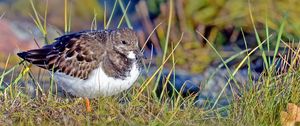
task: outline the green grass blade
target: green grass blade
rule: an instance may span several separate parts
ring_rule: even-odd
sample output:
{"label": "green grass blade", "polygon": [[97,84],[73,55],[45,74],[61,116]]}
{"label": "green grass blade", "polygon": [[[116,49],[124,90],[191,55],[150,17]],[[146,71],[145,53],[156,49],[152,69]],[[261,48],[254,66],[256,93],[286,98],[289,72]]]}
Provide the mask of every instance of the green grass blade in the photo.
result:
{"label": "green grass blade", "polygon": [[107,9],[106,0],[104,0],[104,8],[103,21],[104,19],[103,23],[105,23],[103,25],[105,29],[107,25]]}
{"label": "green grass blade", "polygon": [[47,32],[44,28],[42,24],[37,11],[33,3],[33,0],[30,0],[30,3],[34,13],[35,17],[35,21],[37,25],[37,26],[44,36],[45,37],[47,33]]}
{"label": "green grass blade", "polygon": [[7,75],[12,72],[18,67],[21,65],[19,64],[17,64],[5,72],[0,76],[0,78],[3,78]]}
{"label": "green grass blade", "polygon": [[110,17],[108,21],[106,27],[105,25],[105,29],[108,29],[110,24],[115,11],[117,3],[118,0],[115,0],[115,1],[112,12],[111,11]]}
{"label": "green grass blade", "polygon": [[148,80],[143,83],[140,89],[140,91],[139,91],[134,99],[137,99],[140,94],[141,96],[141,94],[144,90],[150,83],[161,70],[162,72],[163,67],[165,64],[175,51],[181,42],[183,37],[183,33],[179,41],[178,42],[171,51],[169,55],[168,55],[164,61],[159,67]]}
{"label": "green grass blade", "polygon": [[9,54],[7,59],[5,65],[4,69],[2,73],[2,77],[0,79],[0,89],[2,86],[2,84],[4,80],[4,76],[3,76],[7,68],[10,58],[10,54]]}
{"label": "green grass blade", "polygon": [[[244,59],[243,57],[243,59],[235,70],[233,71],[232,76],[236,76],[235,75],[247,59],[250,55],[256,51],[259,47],[263,45],[266,41],[264,41],[260,44],[250,52],[249,53]],[[230,82],[232,78],[229,78],[227,82],[224,86],[220,93],[219,94],[211,109],[212,111],[216,105],[221,97],[221,96],[224,92],[226,88]]]}
{"label": "green grass blade", "polygon": [[[127,15],[125,15],[125,18],[128,28],[132,29],[133,28]],[[127,9],[124,9],[124,6],[122,1],[120,0],[118,0],[120,6],[124,14],[125,13],[126,14]],[[131,2],[130,0],[128,4]],[[127,8],[127,7],[126,6],[126,8]]]}
{"label": "green grass blade", "polygon": [[224,61],[224,62],[217,66],[216,70],[210,75],[208,80],[207,81],[211,80],[218,71],[224,66],[226,66],[224,65],[232,61],[240,56],[241,56],[245,53],[251,50],[249,49],[245,49],[247,50],[244,50],[234,55],[233,55]]}
{"label": "green grass blade", "polygon": [[[130,7],[130,2],[132,1],[129,1],[127,5],[126,4],[126,8],[124,12],[123,10],[123,14],[121,18],[117,27],[118,29],[120,27],[123,21],[124,17],[128,16],[127,15],[127,12],[129,5]],[[128,25],[128,27],[132,29],[132,27],[129,27]],[[121,0],[117,0],[119,1]]]}
{"label": "green grass blade", "polygon": [[48,8],[48,0],[46,0],[46,3],[44,15],[44,22],[43,27],[46,32],[47,30],[47,22]]}
{"label": "green grass blade", "polygon": [[66,31],[70,32],[71,30],[72,17],[72,13],[71,9],[73,4],[72,5],[72,1],[69,6],[68,20],[68,30]]}
{"label": "green grass blade", "polygon": [[275,50],[273,56],[272,64],[274,65],[275,63],[276,56],[278,52],[281,39],[285,25],[285,21],[286,22],[284,18],[284,21],[281,23],[278,35],[277,37]]}
{"label": "green grass blade", "polygon": [[[248,71],[247,74],[248,72],[248,77],[250,81],[250,85],[251,84],[253,83],[252,78],[251,63],[250,57],[246,58],[249,60],[247,60],[248,62],[247,63],[248,67]],[[242,37],[243,35],[244,44],[246,48],[247,50],[248,48],[247,41],[243,30],[241,27]],[[247,55],[249,55],[249,51],[247,51]]]}
{"label": "green grass blade", "polygon": [[94,8],[94,16],[92,21],[90,30],[92,31],[93,30],[97,30],[97,14]]}
{"label": "green grass blade", "polygon": [[68,33],[68,0],[64,0],[64,32],[67,33]]}
{"label": "green grass blade", "polygon": [[[254,29],[255,35],[258,45],[261,45],[262,42],[261,41],[257,30],[255,24],[252,13],[251,9],[251,5],[249,2],[249,7],[248,7],[250,15],[250,18]],[[259,50],[260,49],[262,53],[262,57],[265,65],[267,66],[265,67],[268,73],[269,73],[269,63],[268,63],[266,54],[264,48],[261,46],[259,46]]]}
{"label": "green grass blade", "polygon": [[[170,0],[169,9],[169,13],[168,22],[167,31],[166,38],[165,42],[163,55],[162,62],[165,62],[166,57],[168,49],[170,33],[172,20],[173,12],[173,0]],[[163,68],[162,68],[158,75],[158,77],[156,81],[154,91],[153,89],[153,94],[155,94],[154,92],[157,88],[160,78],[161,74],[162,74]]]}
{"label": "green grass blade", "polygon": [[[268,19],[266,19],[265,26],[266,32],[266,36],[269,36],[269,30],[268,23]],[[267,52],[270,52],[270,40],[268,37],[266,41],[267,41]],[[271,63],[271,60],[269,55],[268,58],[268,62]]]}
{"label": "green grass blade", "polygon": [[230,79],[231,77],[236,85],[237,86],[238,86],[237,82],[233,75],[232,74],[232,73],[230,69],[227,65],[225,61],[221,55],[217,50],[211,43],[212,42],[208,42],[210,41],[204,37],[199,31],[196,31],[208,44],[218,56],[224,65],[227,71],[227,72],[230,76]]}
{"label": "green grass blade", "polygon": [[147,44],[147,41],[148,43],[151,37],[159,26],[163,23],[161,21],[159,24],[155,26],[155,27],[151,32],[147,38],[144,44],[141,49],[141,53],[142,51],[143,53]]}

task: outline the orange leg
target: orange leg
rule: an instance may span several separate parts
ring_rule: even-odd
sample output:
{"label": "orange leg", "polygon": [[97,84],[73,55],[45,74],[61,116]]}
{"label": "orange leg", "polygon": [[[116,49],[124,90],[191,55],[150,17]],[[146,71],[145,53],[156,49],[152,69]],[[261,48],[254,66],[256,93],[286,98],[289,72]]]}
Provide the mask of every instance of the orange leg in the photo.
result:
{"label": "orange leg", "polygon": [[85,100],[86,108],[87,112],[91,112],[90,100],[87,98],[85,98]]}

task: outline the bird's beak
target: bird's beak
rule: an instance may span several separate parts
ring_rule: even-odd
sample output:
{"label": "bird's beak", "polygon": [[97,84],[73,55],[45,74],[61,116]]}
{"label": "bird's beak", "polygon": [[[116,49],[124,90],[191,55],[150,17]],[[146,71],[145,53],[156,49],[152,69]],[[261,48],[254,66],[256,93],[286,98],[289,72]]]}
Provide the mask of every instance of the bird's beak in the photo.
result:
{"label": "bird's beak", "polygon": [[139,52],[139,54],[140,58],[145,59],[147,59],[145,55],[144,56],[142,52]]}
{"label": "bird's beak", "polygon": [[141,51],[136,51],[137,58],[142,59],[146,59],[146,58]]}

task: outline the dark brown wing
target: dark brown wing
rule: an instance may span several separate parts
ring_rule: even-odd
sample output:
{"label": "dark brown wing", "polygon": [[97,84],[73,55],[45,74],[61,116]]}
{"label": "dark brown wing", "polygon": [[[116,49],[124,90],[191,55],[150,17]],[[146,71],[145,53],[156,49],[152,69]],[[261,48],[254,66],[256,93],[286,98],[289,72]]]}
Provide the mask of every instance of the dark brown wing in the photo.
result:
{"label": "dark brown wing", "polygon": [[105,51],[104,44],[106,40],[105,32],[100,33],[92,32],[82,32],[78,33],[74,33],[69,35],[65,35],[56,39],[56,42],[50,45],[47,45],[40,49],[36,49],[25,52],[18,53],[18,56],[31,63],[54,72],[59,71],[71,76],[76,77],[83,79],[87,79],[90,72],[98,67],[102,58],[104,57]]}

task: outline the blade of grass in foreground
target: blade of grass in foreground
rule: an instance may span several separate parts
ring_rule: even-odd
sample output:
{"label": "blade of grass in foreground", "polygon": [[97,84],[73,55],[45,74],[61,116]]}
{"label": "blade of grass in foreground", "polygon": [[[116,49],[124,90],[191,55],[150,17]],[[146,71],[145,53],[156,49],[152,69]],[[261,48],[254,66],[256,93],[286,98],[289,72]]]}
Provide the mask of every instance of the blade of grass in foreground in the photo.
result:
{"label": "blade of grass in foreground", "polygon": [[[168,22],[167,31],[165,43],[163,53],[163,57],[162,62],[165,62],[168,49],[169,41],[170,37],[169,39],[170,33],[172,20],[173,10],[173,0],[170,0],[169,9],[169,13]],[[155,83],[155,88],[154,86],[153,94],[156,95],[155,90],[156,90],[161,76],[163,70],[163,66],[160,72],[159,71],[158,77]]]}
{"label": "blade of grass in foreground", "polygon": [[40,19],[38,15],[37,11],[33,3],[33,0],[30,0],[30,3],[34,13],[35,18],[33,18],[33,19],[35,23],[39,29],[43,34],[43,35],[47,34],[45,32],[45,29],[44,29]]}
{"label": "blade of grass in foreground", "polygon": [[[123,11],[123,14],[121,18],[117,27],[118,29],[120,27],[123,21],[124,17],[126,17],[127,16],[127,12],[128,8],[130,5],[130,1],[129,1],[126,7],[125,11]],[[132,29],[132,27],[128,27],[131,29]],[[121,0],[119,0],[119,1],[120,1]]]}
{"label": "blade of grass in foreground", "polygon": [[[248,79],[250,82],[251,85],[253,82],[252,78],[251,63],[250,57],[246,58],[248,59],[247,62],[248,70],[247,74],[248,72]],[[241,27],[241,31],[244,42],[244,44],[246,48],[247,50],[248,48],[247,41],[243,30]],[[251,50],[247,51],[247,55],[249,55],[249,51]],[[268,41],[270,39],[267,39],[267,43]]]}
{"label": "blade of grass in foreground", "polygon": [[[122,1],[120,0],[118,0],[118,1],[123,13],[126,14],[127,9],[124,9],[124,6]],[[130,22],[130,20],[129,20],[127,15],[125,15],[125,19],[128,27],[131,29],[133,28]],[[128,5],[129,7],[129,5],[131,1],[129,1]],[[126,8],[127,8],[127,7],[126,6]]]}
{"label": "blade of grass in foreground", "polygon": [[[169,80],[171,76],[174,69],[174,66],[169,72],[167,76],[164,84],[163,83],[162,91],[159,97],[159,101],[160,100],[163,98],[164,94],[167,89],[166,89],[169,82]],[[177,89],[173,88],[174,91]],[[171,83],[171,85],[172,85],[172,84]]]}
{"label": "blade of grass in foreground", "polygon": [[64,0],[64,29],[65,33],[66,33],[70,32],[68,30],[68,0]]}
{"label": "blade of grass in foreground", "polygon": [[163,67],[168,60],[172,55],[172,52],[173,54],[181,42],[183,37],[183,34],[182,34],[180,39],[179,41],[174,47],[170,53],[163,62],[160,66],[148,80],[149,81],[145,81],[143,85],[142,83],[142,85],[139,92],[137,93],[136,97],[132,98],[134,99],[137,99],[139,96],[150,83],[159,72],[162,71]]}
{"label": "blade of grass in foreground", "polygon": [[105,29],[107,25],[107,18],[106,20],[107,16],[107,9],[106,0],[104,0],[104,8],[103,21],[103,25]]}
{"label": "blade of grass in foreground", "polygon": [[[232,76],[236,76],[235,75],[247,59],[252,53],[253,53],[261,46],[266,42],[266,40],[261,43],[250,52],[248,53],[250,54],[246,54],[248,55],[244,58],[243,59],[234,71],[233,70]],[[216,105],[221,97],[221,96],[224,92],[226,88],[232,79],[231,77],[230,77],[227,82],[224,86],[217,98],[212,107],[211,110],[213,110]]]}
{"label": "blade of grass in foreground", "polygon": [[92,21],[90,30],[93,31],[93,30],[97,30],[97,13],[94,9],[94,16]]}
{"label": "blade of grass in foreground", "polygon": [[240,56],[241,56],[245,53],[249,51],[250,51],[250,49],[246,49],[242,51],[234,55],[233,55],[229,58],[224,61],[224,63],[222,63],[219,65],[218,65],[216,70],[210,75],[208,80],[211,80],[218,71],[224,66],[226,66],[223,64],[226,64]]}
{"label": "blade of grass in foreground", "polygon": [[52,98],[53,89],[54,79],[54,67],[53,65],[51,72],[50,85],[50,89],[48,93],[48,99],[49,101],[51,97]]}
{"label": "blade of grass in foreground", "polygon": [[28,71],[29,73],[30,68],[32,65],[31,63],[28,67],[27,65],[24,70],[20,72],[16,79],[15,79],[8,85],[9,86],[5,88],[4,91],[5,92],[7,92],[8,89],[11,89],[9,91],[11,92],[9,92],[12,97],[13,95],[13,88],[12,90],[13,85],[17,84],[23,77]]}
{"label": "blade of grass in foreground", "polygon": [[68,19],[68,30],[66,31],[71,32],[71,28],[72,18],[72,13],[71,9],[73,4],[72,5],[72,1],[69,6],[69,11],[68,16],[69,14]]}
{"label": "blade of grass in foreground", "polygon": [[[203,36],[199,31],[196,31],[209,45],[218,56],[224,65],[227,71],[227,72],[230,76],[230,78],[232,78],[237,87],[240,88],[239,85],[238,85],[236,80],[232,74],[231,70],[229,68],[225,62],[225,61],[222,57],[221,55],[217,50],[211,43],[208,39]],[[230,87],[232,87],[231,84]],[[232,89],[231,91],[233,91]]]}
{"label": "blade of grass in foreground", "polygon": [[18,64],[15,65],[11,68],[5,72],[0,76],[0,78],[3,78],[7,75],[15,70],[16,68],[20,66],[20,64],[22,64],[23,61]]}
{"label": "blade of grass in foreground", "polygon": [[[260,44],[261,44],[261,41],[257,30],[255,24],[252,13],[251,6],[250,2],[248,4],[249,6],[248,7],[250,15],[251,23],[252,21],[252,26],[253,26],[256,38],[256,40],[259,46]],[[262,57],[265,65],[267,66],[265,67],[268,73],[270,73],[269,66],[269,62],[268,62],[266,54],[264,48],[261,46],[260,45],[259,48],[260,49],[262,53]]]}
{"label": "blade of grass in foreground", "polygon": [[46,4],[46,8],[44,18],[45,18],[44,23],[44,24],[41,23],[41,19],[40,19],[37,11],[33,3],[33,0],[30,0],[30,3],[34,13],[34,18],[33,15],[29,14],[30,16],[33,20],[36,26],[43,35],[45,42],[45,44],[50,44],[48,43],[47,34],[47,28],[46,21],[47,15],[48,9],[47,11],[48,7],[47,8],[48,4],[48,1]]}
{"label": "blade of grass in foreground", "polygon": [[4,69],[2,73],[2,77],[0,79],[0,89],[2,86],[2,84],[4,80],[4,76],[3,76],[6,71],[8,64],[8,63],[10,59],[10,54],[9,54],[7,59],[5,65]]}
{"label": "blade of grass in foreground", "polygon": [[275,63],[276,56],[278,52],[281,39],[285,25],[286,20],[284,19],[280,26],[279,33],[277,37],[275,50],[273,55],[272,66],[276,64]]}
{"label": "blade of grass in foreground", "polygon": [[47,21],[48,7],[48,0],[46,0],[46,7],[45,5],[46,9],[45,7],[44,18],[44,22],[43,26],[46,32],[47,30]]}
{"label": "blade of grass in foreground", "polygon": [[[176,78],[176,66],[175,57],[174,53],[170,54],[172,55],[172,69],[170,70],[168,75],[166,79],[164,85],[163,83],[163,87],[161,95],[159,99],[159,101],[161,101],[164,95],[165,90],[167,92],[168,92],[166,88],[169,82],[169,84],[170,84],[173,91],[171,98],[175,97],[176,95],[175,96],[176,92],[178,94],[182,94],[181,92],[183,88],[184,90],[185,86],[182,86],[179,92],[177,90],[175,86],[176,84],[175,80]],[[176,107],[177,106],[178,106],[180,97],[182,97],[181,95],[177,95],[177,99],[175,105],[175,109]],[[173,73],[172,83],[171,81],[170,83],[170,78]],[[173,43],[171,43],[171,48],[175,48],[173,46]],[[185,85],[184,83],[183,85]]]}
{"label": "blade of grass in foreground", "polygon": [[25,67],[25,69],[21,72],[20,73],[16,79],[14,80],[12,84],[9,85],[11,86],[13,84],[17,84],[18,83],[20,79],[22,79],[23,76],[29,71],[31,66],[33,65],[31,64],[29,64],[29,65]]}
{"label": "blade of grass in foreground", "polygon": [[146,46],[149,40],[154,33],[157,29],[162,23],[161,21],[159,24],[155,26],[155,27],[151,32],[143,45],[141,49],[141,52],[144,52]]}
{"label": "blade of grass in foreground", "polygon": [[106,27],[105,25],[105,29],[108,29],[110,24],[115,11],[117,3],[117,0],[115,0],[115,2],[111,13],[108,21]]}
{"label": "blade of grass in foreground", "polygon": [[[47,36],[47,32],[45,22],[44,25],[42,23],[40,19],[37,11],[34,5],[32,0],[30,0],[30,2],[32,9],[34,13],[34,16],[36,17],[34,17],[31,15],[32,18],[38,28],[39,28],[40,32],[42,32],[43,36],[46,37]],[[45,10],[45,18],[47,15],[47,10]],[[46,4],[47,6],[49,5],[47,4]],[[45,8],[48,9],[48,7]],[[46,20],[45,21],[46,23]]]}
{"label": "blade of grass in foreground", "polygon": [[[266,26],[265,25],[266,34],[265,32],[266,36],[269,36],[269,32],[268,19],[266,18],[265,24]],[[267,38],[267,51],[270,52],[270,40],[271,39]],[[271,62],[270,55],[268,58],[268,62],[270,63]],[[244,38],[244,40],[245,40],[245,39]]]}

